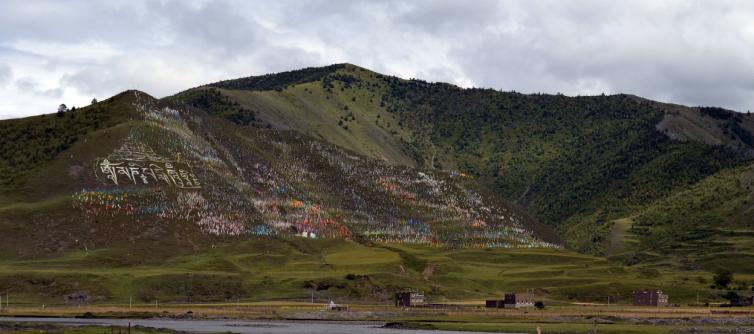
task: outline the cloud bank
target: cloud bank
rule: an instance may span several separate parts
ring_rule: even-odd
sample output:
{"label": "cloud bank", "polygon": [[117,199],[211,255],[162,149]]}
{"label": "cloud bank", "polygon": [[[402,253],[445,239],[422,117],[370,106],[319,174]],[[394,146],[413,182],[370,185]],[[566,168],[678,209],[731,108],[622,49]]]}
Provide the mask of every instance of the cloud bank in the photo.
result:
{"label": "cloud bank", "polygon": [[102,99],[127,89],[138,88],[159,97],[201,84],[219,80],[343,62],[349,62],[387,74],[456,84],[533,93],[539,92],[578,95],[609,93],[630,93],[657,100],[693,105],[714,105],[742,111],[754,109],[754,1],[634,1],[621,3],[601,1],[302,1],[279,2],[263,1],[13,1],[0,0],[0,119],[54,112],[57,104],[86,105],[94,97]]}

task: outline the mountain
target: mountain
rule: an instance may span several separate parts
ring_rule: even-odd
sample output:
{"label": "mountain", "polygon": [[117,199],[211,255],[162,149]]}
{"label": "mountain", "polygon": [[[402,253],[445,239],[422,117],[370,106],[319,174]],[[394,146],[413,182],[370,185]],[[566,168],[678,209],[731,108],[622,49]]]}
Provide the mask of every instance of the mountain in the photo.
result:
{"label": "mountain", "polygon": [[[371,158],[298,131],[269,128],[269,124],[221,95],[208,94],[209,104],[203,109],[177,102],[173,99],[158,100],[140,91],[127,91],[104,101],[60,115],[44,115],[0,122],[3,150],[0,207],[0,260],[12,267],[0,279],[0,285],[16,290],[30,283],[28,290],[41,295],[39,281],[57,285],[72,274],[74,282],[86,282],[87,292],[107,297],[127,278],[95,277],[86,268],[139,273],[138,267],[169,267],[171,263],[187,261],[173,270],[179,272],[221,272],[233,276],[250,273],[252,260],[238,259],[256,254],[282,264],[298,258],[313,270],[275,292],[302,291],[311,280],[328,271],[343,282],[345,273],[312,265],[324,259],[322,253],[329,249],[335,254],[347,248],[368,256],[387,256],[387,261],[376,259],[376,273],[388,275],[380,285],[368,277],[369,285],[383,287],[407,276],[424,277],[425,261],[395,247],[402,245],[435,249],[499,248],[562,248],[562,242],[549,228],[536,222],[525,211],[493,194],[462,172],[423,169]],[[177,292],[165,292],[165,283],[176,279],[172,270],[156,277],[153,269],[144,269],[145,275],[134,284],[143,300],[176,298]],[[204,276],[195,281],[225,289],[227,277]],[[185,257],[210,257],[197,263],[181,259]],[[160,284],[159,293],[149,289],[151,283]],[[420,280],[403,286],[419,286],[428,284]],[[214,253],[222,244],[225,252]],[[54,270],[67,268],[62,275]],[[388,262],[392,270],[381,267]]]}
{"label": "mountain", "polygon": [[607,293],[627,293],[650,282],[686,297],[706,287],[706,273],[722,266],[744,274],[754,273],[754,223],[751,218],[753,117],[718,108],[671,105],[628,95],[573,97],[473,89],[386,76],[347,63],[212,83],[158,100],[140,91],[126,91],[107,100],[60,115],[43,115],[0,122],[0,262],[0,286],[11,286],[38,300],[82,289],[109,300],[138,295],[142,301],[299,297],[311,290],[354,298],[385,299],[389,291],[409,287],[424,289],[437,298],[483,297],[513,288],[547,288],[554,297],[591,300]]}
{"label": "mountain", "polygon": [[[7,123],[9,141],[32,152],[8,160],[6,178],[10,191],[6,196],[14,202],[10,207],[45,205],[45,215],[61,215],[53,219],[35,219],[36,211],[5,218],[21,226],[23,221],[49,228],[68,220],[81,233],[76,242],[91,248],[99,246],[100,233],[84,233],[81,229],[87,226],[108,234],[108,240],[154,237],[152,229],[162,229],[166,224],[182,226],[189,235],[234,236],[303,236],[312,238],[351,239],[363,242],[394,242],[456,247],[557,247],[559,239],[521,210],[492,195],[463,174],[455,171],[431,171],[391,164],[359,155],[302,133],[244,126],[211,116],[201,109],[159,101],[142,92],[130,91],[103,102],[59,117],[41,116]],[[73,245],[58,245],[31,232],[16,238],[19,243],[6,253],[23,257],[63,250]],[[146,236],[136,231],[111,234],[118,223],[137,226]],[[45,162],[40,157],[51,151],[61,151],[54,160]],[[44,138],[43,132],[51,138],[63,137],[59,144]]]}
{"label": "mountain", "polygon": [[[753,245],[744,241],[754,225],[750,212],[751,190],[748,169],[752,161],[754,117],[714,107],[691,107],[657,102],[629,95],[567,97],[562,95],[524,94],[483,89],[463,89],[449,84],[400,79],[383,75],[348,64],[217,82],[172,97],[200,107],[203,94],[218,94],[252,113],[269,127],[303,132],[371,157],[397,164],[440,170],[459,170],[472,176],[490,190],[525,207],[539,221],[556,229],[570,247],[588,253],[612,256],[627,263],[654,258],[657,251],[677,253],[679,260],[706,263],[733,250],[748,258]],[[724,191],[700,194],[725,178]],[[669,211],[675,212],[659,219],[654,212]],[[719,245],[710,250],[709,242]]]}

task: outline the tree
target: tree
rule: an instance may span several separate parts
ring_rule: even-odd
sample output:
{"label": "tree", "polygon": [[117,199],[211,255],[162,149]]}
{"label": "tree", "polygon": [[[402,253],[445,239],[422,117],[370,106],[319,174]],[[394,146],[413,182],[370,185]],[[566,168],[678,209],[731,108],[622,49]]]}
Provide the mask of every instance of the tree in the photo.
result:
{"label": "tree", "polygon": [[92,105],[96,104],[98,102],[96,98],[93,98],[91,102]]}
{"label": "tree", "polygon": [[60,117],[62,117],[68,110],[67,106],[64,104],[60,104],[57,110],[57,115]]}
{"label": "tree", "polygon": [[726,288],[733,280],[733,274],[730,270],[726,269],[719,269],[717,270],[716,270],[714,275],[713,280],[716,286],[722,288]]}

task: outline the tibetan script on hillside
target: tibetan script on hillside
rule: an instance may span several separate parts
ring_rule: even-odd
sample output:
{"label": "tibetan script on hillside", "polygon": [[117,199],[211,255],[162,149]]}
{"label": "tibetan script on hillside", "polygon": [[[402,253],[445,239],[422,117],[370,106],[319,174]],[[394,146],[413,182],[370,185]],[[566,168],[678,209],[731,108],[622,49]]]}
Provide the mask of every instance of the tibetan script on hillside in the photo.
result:
{"label": "tibetan script on hillside", "polygon": [[188,163],[167,159],[159,155],[148,146],[142,143],[129,138],[122,146],[106,158],[97,160],[95,168],[95,175],[99,180],[108,184],[121,185],[138,185],[164,185],[182,188],[201,188],[201,184]]}

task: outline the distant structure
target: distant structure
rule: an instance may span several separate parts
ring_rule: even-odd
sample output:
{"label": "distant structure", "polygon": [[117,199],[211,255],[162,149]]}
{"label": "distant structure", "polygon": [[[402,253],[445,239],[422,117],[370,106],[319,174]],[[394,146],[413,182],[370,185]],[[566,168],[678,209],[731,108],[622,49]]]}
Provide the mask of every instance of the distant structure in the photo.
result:
{"label": "distant structure", "polygon": [[329,303],[325,304],[325,310],[328,311],[346,311],[348,310],[348,306],[346,305],[337,304],[330,300]]}
{"label": "distant structure", "polygon": [[638,290],[633,292],[633,304],[637,306],[667,306],[669,297],[666,293],[665,295],[662,290]]}
{"label": "distant structure", "polygon": [[512,293],[508,294],[505,294],[504,305],[505,308],[533,307],[535,302],[535,295],[531,293]]}
{"label": "distant structure", "polygon": [[[754,304],[754,296],[737,296],[733,298],[732,298],[727,306],[740,307],[744,307],[753,306]],[[725,306],[727,305],[722,305]]]}
{"label": "distant structure", "polygon": [[485,307],[488,308],[504,308],[504,301],[502,300],[486,300]]}
{"label": "distant structure", "polygon": [[505,294],[504,300],[486,300],[485,307],[490,308],[514,308],[529,307],[533,307],[535,303],[535,295],[531,293],[511,293]]}
{"label": "distant structure", "polygon": [[397,292],[395,295],[395,307],[410,307],[421,306],[425,304],[425,298],[423,293],[412,291],[407,291],[403,292]]}

